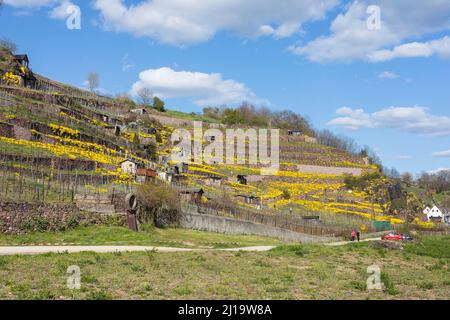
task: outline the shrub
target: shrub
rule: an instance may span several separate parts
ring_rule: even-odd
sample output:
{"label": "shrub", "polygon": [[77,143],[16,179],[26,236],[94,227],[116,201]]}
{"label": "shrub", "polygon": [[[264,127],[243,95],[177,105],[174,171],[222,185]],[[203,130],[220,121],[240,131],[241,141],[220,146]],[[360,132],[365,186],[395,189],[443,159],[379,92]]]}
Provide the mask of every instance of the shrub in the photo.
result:
{"label": "shrub", "polygon": [[79,222],[76,216],[71,216],[73,217],[70,217],[68,221],[67,220],[65,229],[73,229],[79,226]]}
{"label": "shrub", "polygon": [[399,291],[395,288],[394,284],[387,273],[383,272],[381,274],[381,280],[384,285],[384,289],[383,291],[390,295],[395,295],[399,294]]}
{"label": "shrub", "polygon": [[160,112],[164,112],[166,111],[165,106],[165,102],[159,98],[155,96],[153,99],[153,108]]}
{"label": "shrub", "polygon": [[283,198],[287,200],[291,199],[291,196],[288,190],[284,189],[286,190],[283,190],[282,195]]}
{"label": "shrub", "polygon": [[179,222],[181,210],[180,205],[180,200],[177,192],[165,184],[146,183],[137,187],[137,197],[140,208],[139,213],[139,220],[143,223],[152,223],[158,227],[165,226],[171,224],[175,224]]}
{"label": "shrub", "polygon": [[150,143],[144,147],[146,155],[148,159],[155,160],[157,157],[157,147],[154,143]]}

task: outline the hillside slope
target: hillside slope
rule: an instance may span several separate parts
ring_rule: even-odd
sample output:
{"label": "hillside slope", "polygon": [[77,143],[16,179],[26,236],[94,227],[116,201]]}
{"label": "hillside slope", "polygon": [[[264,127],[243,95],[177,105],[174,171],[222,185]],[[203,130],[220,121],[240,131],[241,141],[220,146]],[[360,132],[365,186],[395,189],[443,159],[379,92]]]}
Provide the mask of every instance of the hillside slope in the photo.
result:
{"label": "hillside slope", "polygon": [[[302,135],[292,135],[283,129],[280,139],[280,172],[270,176],[261,175],[260,165],[237,164],[233,165],[220,164],[212,165],[189,162],[182,165],[171,163],[169,157],[176,145],[172,144],[171,137],[173,130],[181,128],[192,131],[195,121],[203,120],[202,116],[171,112],[164,114],[152,110],[140,111],[133,101],[125,98],[108,98],[55,82],[26,70],[20,74],[21,68],[7,53],[3,52],[0,74],[3,80],[0,88],[0,173],[3,188],[0,193],[3,199],[19,201],[73,201],[75,195],[82,190],[97,192],[108,192],[112,189],[128,190],[136,184],[134,173],[124,172],[121,163],[125,160],[133,160],[139,167],[153,170],[163,179],[171,177],[177,188],[186,187],[201,188],[205,193],[199,200],[205,208],[225,211],[230,213],[238,211],[264,214],[270,216],[288,213],[301,219],[314,219],[317,215],[321,222],[352,228],[363,225],[370,230],[372,220],[389,221],[400,224],[403,218],[399,215],[388,215],[391,200],[387,194],[388,181],[379,175],[374,181],[379,185],[375,193],[371,184],[362,189],[351,189],[346,183],[346,176],[351,175],[358,177],[376,173],[378,169],[362,157],[317,143],[314,138]],[[21,81],[8,81],[4,75],[8,72],[14,78],[30,75],[25,87]],[[205,128],[224,130],[224,126],[207,119],[204,124]],[[201,144],[205,147],[210,143],[205,136]]]}

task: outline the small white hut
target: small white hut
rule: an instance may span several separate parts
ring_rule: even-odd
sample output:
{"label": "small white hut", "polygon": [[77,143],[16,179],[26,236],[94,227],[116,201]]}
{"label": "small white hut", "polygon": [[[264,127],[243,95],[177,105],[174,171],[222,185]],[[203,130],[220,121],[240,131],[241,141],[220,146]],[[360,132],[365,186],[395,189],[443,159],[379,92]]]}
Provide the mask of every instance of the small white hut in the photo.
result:
{"label": "small white hut", "polygon": [[137,164],[134,162],[130,160],[126,160],[122,162],[121,163],[121,169],[123,173],[132,175],[136,175],[137,169]]}

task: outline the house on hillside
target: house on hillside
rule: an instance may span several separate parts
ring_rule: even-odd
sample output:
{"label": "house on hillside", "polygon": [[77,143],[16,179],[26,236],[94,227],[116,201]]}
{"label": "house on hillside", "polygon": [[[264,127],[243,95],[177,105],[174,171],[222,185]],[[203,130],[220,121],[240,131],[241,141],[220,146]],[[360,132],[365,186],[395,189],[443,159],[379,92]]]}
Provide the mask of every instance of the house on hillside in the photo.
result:
{"label": "house on hillside", "polygon": [[147,169],[141,168],[143,169],[137,169],[136,176],[136,182],[141,183],[149,182],[150,181],[154,181],[158,175],[156,171],[152,169]]}
{"label": "house on hillside", "polygon": [[209,174],[207,177],[206,184],[210,186],[217,186],[215,187],[221,186],[223,181],[223,177],[218,175],[213,174]]}
{"label": "house on hillside", "polygon": [[191,188],[187,187],[180,190],[179,193],[182,200],[189,202],[193,202],[200,203],[204,194],[204,190],[200,188]]}
{"label": "house on hillside", "polygon": [[174,174],[170,172],[158,172],[157,175],[160,180],[170,183],[174,181]]}
{"label": "house on hillside", "polygon": [[212,135],[207,135],[205,138],[206,142],[211,143],[211,142],[215,142],[216,140],[216,136]]}
{"label": "house on hillside", "polygon": [[172,174],[174,175],[178,175],[187,173],[189,169],[189,165],[186,163],[177,163],[179,164],[172,165],[167,168],[167,172]]}
{"label": "house on hillside", "polygon": [[444,214],[444,223],[448,224],[449,226],[450,224],[450,211],[449,211],[445,213]]}
{"label": "house on hillside", "polygon": [[258,207],[261,203],[261,197],[256,196],[252,195],[246,195],[242,194],[240,195],[236,195],[236,197],[244,203],[246,204],[253,205],[258,205]]}
{"label": "house on hillside", "polygon": [[150,128],[141,128],[141,132],[145,134],[154,135],[158,134],[157,133],[157,129],[152,127]]}
{"label": "house on hillside", "polygon": [[289,130],[288,133],[289,136],[302,136],[303,134],[304,133],[300,130]]}
{"label": "house on hillside", "polygon": [[427,217],[428,221],[438,221],[443,222],[444,220],[444,215],[440,209],[436,206],[431,207],[433,208],[427,207],[423,212]]}
{"label": "house on hillside", "polygon": [[132,175],[136,175],[137,171],[137,163],[133,161],[129,160],[125,160],[120,163],[121,169],[123,173]]}
{"label": "house on hillside", "polygon": [[14,55],[14,60],[23,67],[28,68],[29,66],[29,59],[27,55],[26,54],[22,54],[20,55]]}
{"label": "house on hillside", "polygon": [[29,59],[27,55],[25,54],[22,54],[18,55],[14,55],[13,57],[15,64],[14,68],[15,70],[13,73],[17,75],[19,77],[20,81],[20,86],[28,87],[32,87],[36,84],[36,79],[33,74],[29,68]]}
{"label": "house on hillside", "polygon": [[242,185],[247,185],[248,183],[247,176],[245,175],[238,175],[237,178],[238,183]]}
{"label": "house on hillside", "polygon": [[144,108],[138,108],[140,109],[136,109],[130,110],[130,112],[138,115],[143,115],[147,113],[147,110]]}

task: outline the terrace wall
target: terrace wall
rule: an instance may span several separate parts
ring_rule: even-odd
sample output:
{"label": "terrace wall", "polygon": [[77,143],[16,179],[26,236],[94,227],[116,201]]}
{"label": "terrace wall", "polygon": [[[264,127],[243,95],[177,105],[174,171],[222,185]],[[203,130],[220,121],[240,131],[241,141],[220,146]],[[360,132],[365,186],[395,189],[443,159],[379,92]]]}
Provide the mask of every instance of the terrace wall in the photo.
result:
{"label": "terrace wall", "polygon": [[179,225],[184,228],[205,231],[213,232],[236,235],[255,235],[271,237],[287,242],[308,243],[319,243],[336,241],[336,238],[317,236],[299,233],[290,230],[259,224],[249,221],[240,220],[224,217],[201,214],[190,212],[184,212]]}
{"label": "terrace wall", "polygon": [[21,234],[29,232],[42,231],[60,231],[69,227],[73,227],[80,224],[100,224],[106,222],[106,217],[98,214],[91,214],[83,213],[74,205],[47,204],[39,203],[16,203],[0,202],[0,233],[9,234]]}
{"label": "terrace wall", "polygon": [[305,165],[298,165],[297,168],[299,172],[307,174],[318,174],[335,175],[339,175],[350,174],[358,177],[362,175],[363,171],[363,169],[359,168],[355,168],[333,167],[325,167],[321,166]]}

